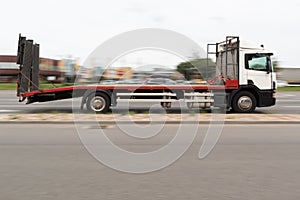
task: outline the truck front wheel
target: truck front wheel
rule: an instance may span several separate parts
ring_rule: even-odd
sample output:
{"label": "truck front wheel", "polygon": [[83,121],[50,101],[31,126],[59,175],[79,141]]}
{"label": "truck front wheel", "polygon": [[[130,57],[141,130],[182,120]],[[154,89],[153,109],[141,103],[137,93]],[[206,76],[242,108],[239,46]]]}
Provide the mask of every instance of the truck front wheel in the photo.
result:
{"label": "truck front wheel", "polygon": [[257,103],[255,96],[251,93],[247,91],[242,91],[240,92],[234,96],[232,103],[232,108],[234,112],[241,113],[250,113],[254,111],[256,107]]}
{"label": "truck front wheel", "polygon": [[106,113],[109,109],[110,105],[110,101],[109,97],[105,94],[101,93],[94,93],[96,94],[92,94],[88,97],[86,105],[87,105],[87,110],[93,112],[99,112]]}

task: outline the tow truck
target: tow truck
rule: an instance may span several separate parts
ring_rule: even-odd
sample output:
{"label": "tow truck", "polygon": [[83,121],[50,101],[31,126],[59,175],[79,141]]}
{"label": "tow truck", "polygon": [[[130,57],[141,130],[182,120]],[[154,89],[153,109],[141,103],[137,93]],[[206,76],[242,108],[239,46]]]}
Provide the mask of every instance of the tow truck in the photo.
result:
{"label": "tow truck", "polygon": [[137,85],[120,85],[116,84],[112,85],[76,85],[63,87],[44,89],[39,89],[39,44],[35,44],[32,40],[28,40],[20,35],[19,37],[17,63],[20,67],[19,77],[17,83],[17,94],[20,102],[27,100],[27,104],[38,102],[56,101],[57,100],[81,97],[81,109],[85,107],[90,111],[100,113],[107,113],[111,107],[116,105],[121,102],[127,102],[131,103],[140,102],[145,103],[152,102],[159,103],[164,108],[170,108],[174,102],[182,102],[186,104],[188,108],[211,109],[217,107],[224,108],[239,113],[250,113],[254,111],[256,107],[266,107],[275,105],[276,100],[275,96],[276,92],[276,76],[273,69],[271,57],[273,53],[265,49],[263,45],[259,45],[255,46],[243,44],[238,36],[226,36],[225,41],[207,45],[207,58],[214,56],[216,65],[216,74],[214,78],[207,80],[207,84],[175,85],[149,85],[145,84]]}

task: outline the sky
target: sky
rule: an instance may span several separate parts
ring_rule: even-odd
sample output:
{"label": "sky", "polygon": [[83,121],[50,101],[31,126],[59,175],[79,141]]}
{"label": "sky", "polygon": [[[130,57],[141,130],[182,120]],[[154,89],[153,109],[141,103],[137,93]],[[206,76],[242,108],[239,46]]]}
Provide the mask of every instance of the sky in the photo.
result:
{"label": "sky", "polygon": [[[20,32],[29,39],[33,39],[41,45],[41,56],[58,59],[70,56],[80,59],[81,64],[95,48],[116,35],[129,31],[142,28],[156,28],[172,30],[188,37],[205,49],[207,43],[213,43],[224,40],[226,35],[238,35],[241,40],[245,40],[260,44],[271,50],[281,66],[300,66],[299,54],[300,50],[300,1],[296,0],[253,0],[249,1],[235,0],[211,0],[207,1],[197,0],[186,0],[182,1],[170,0],[153,0],[149,1],[135,0],[111,0],[107,1],[95,0],[74,1],[64,0],[44,0],[40,1],[32,0],[10,0],[1,3],[0,55],[16,55],[18,35]],[[128,63],[128,59],[134,59],[131,57],[118,60],[121,64]],[[148,64],[148,61],[143,63],[143,57],[136,58],[136,63]],[[162,55],[166,58],[169,56]]]}

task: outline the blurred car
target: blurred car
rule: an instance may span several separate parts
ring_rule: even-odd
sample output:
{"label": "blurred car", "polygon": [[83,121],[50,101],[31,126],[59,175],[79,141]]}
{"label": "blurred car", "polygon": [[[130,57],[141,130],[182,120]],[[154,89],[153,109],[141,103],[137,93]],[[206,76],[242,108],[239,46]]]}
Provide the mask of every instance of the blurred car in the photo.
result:
{"label": "blurred car", "polygon": [[288,82],[281,80],[277,80],[277,87],[285,87],[289,85]]}
{"label": "blurred car", "polygon": [[116,81],[112,80],[104,80],[100,81],[100,84],[103,85],[112,85],[116,83]]}
{"label": "blurred car", "polygon": [[145,84],[150,85],[172,85],[176,84],[176,82],[170,79],[166,78],[152,78],[147,80],[143,83]]}
{"label": "blurred car", "polygon": [[131,84],[129,85],[134,84],[143,84],[143,82],[139,79],[131,79],[127,80],[120,80],[115,83],[118,84]]}
{"label": "blurred car", "polygon": [[176,84],[182,85],[186,84],[186,81],[184,80],[176,80],[176,82],[175,80]]}

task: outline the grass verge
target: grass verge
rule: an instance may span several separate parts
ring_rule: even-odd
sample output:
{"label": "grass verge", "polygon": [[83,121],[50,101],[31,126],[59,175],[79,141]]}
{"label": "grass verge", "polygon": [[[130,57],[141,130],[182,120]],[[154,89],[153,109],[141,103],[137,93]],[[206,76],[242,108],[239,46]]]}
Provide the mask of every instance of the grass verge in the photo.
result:
{"label": "grass verge", "polygon": [[281,87],[277,88],[277,92],[278,90],[279,92],[282,91],[300,91],[300,86],[289,86],[287,87]]}
{"label": "grass verge", "polygon": [[[45,89],[50,88],[58,87],[71,86],[75,84],[72,83],[62,83],[56,84],[52,85],[54,84],[45,83],[41,83],[40,86],[41,89]],[[0,83],[0,90],[16,90],[17,84],[15,83]]]}

